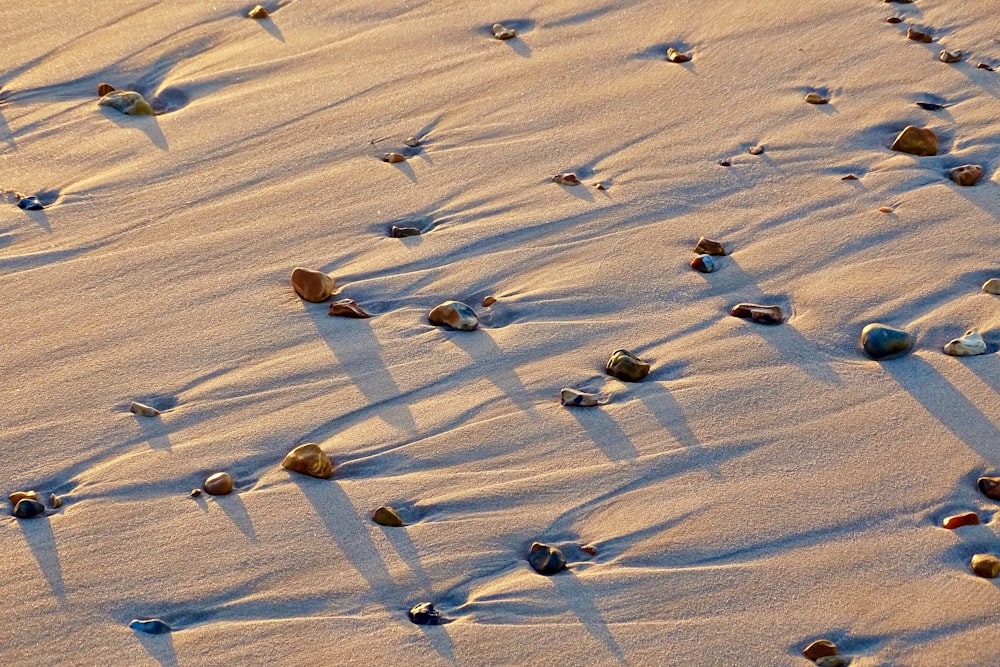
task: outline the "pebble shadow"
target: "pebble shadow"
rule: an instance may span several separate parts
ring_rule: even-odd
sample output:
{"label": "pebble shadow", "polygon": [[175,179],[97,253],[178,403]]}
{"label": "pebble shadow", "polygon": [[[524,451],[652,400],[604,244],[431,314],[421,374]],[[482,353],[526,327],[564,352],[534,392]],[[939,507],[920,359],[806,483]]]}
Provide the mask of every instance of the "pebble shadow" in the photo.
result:
{"label": "pebble shadow", "polygon": [[594,597],[570,569],[550,577],[557,592],[562,598],[567,609],[572,610],[589,633],[596,639],[602,643],[619,664],[627,662],[624,652],[614,637],[595,602]]}
{"label": "pebble shadow", "polygon": [[49,518],[49,516],[16,520],[29,547],[53,594],[62,606],[66,603],[66,588],[63,580],[56,542]]}
{"label": "pebble shadow", "polygon": [[225,496],[213,497],[216,504],[243,533],[251,543],[256,544],[258,540],[253,524],[252,520],[244,503],[241,497],[235,491]]}
{"label": "pebble shadow", "polygon": [[629,437],[614,418],[606,412],[606,406],[597,406],[593,407],[580,407],[564,408],[572,414],[594,443],[611,462],[635,459],[638,455],[638,451]]}
{"label": "pebble shadow", "polygon": [[134,636],[143,646],[153,659],[157,661],[162,667],[177,667],[178,663],[172,637],[170,633],[159,635],[153,635],[141,632],[132,631]]}
{"label": "pebble shadow", "polygon": [[162,150],[169,150],[168,143],[154,116],[130,116],[106,107],[101,107],[100,110],[106,118],[122,128],[133,128],[145,133],[153,145]]}

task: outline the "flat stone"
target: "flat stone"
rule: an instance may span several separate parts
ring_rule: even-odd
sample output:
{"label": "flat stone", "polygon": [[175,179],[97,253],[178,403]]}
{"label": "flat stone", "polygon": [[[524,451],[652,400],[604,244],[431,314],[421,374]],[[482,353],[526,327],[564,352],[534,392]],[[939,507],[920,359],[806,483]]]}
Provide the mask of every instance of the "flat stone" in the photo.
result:
{"label": "flat stone", "polygon": [[466,304],[458,301],[447,301],[437,306],[428,313],[428,320],[432,325],[448,327],[455,330],[466,331],[475,330],[478,326],[478,318],[472,308]]}
{"label": "flat stone", "polygon": [[971,560],[971,569],[978,576],[986,578],[996,578],[1000,573],[1000,559],[991,554],[975,554]]}
{"label": "flat stone", "polygon": [[942,527],[946,529],[953,530],[963,526],[976,525],[980,525],[980,517],[974,510],[956,515],[949,516],[943,519],[942,523]]}
{"label": "flat stone", "polygon": [[621,380],[628,382],[637,382],[644,378],[650,371],[651,366],[626,349],[619,349],[612,353],[606,365],[606,373]]}
{"label": "flat stone", "polygon": [[38,500],[38,493],[34,490],[30,490],[28,491],[20,491],[11,493],[8,497],[12,505],[16,505],[21,500],[25,499]]}
{"label": "flat stone", "polygon": [[735,317],[743,318],[747,318],[754,322],[771,325],[776,324],[780,324],[784,319],[782,311],[780,307],[776,305],[767,305],[747,303],[741,303],[736,305],[731,309],[730,314]]}
{"label": "flat stone", "polygon": [[957,51],[951,52],[947,50],[942,50],[939,54],[939,61],[946,63],[955,63],[961,61],[964,55],[962,51]]}
{"label": "flat stone", "polygon": [[394,238],[402,238],[415,236],[419,236],[422,232],[420,228],[409,226],[399,226],[393,225],[390,229],[390,236]]}
{"label": "flat stone", "polygon": [[838,650],[835,644],[831,641],[827,639],[819,639],[814,641],[804,648],[802,652],[803,656],[810,660],[815,661],[821,657],[838,655]]}
{"label": "flat stone", "polygon": [[810,92],[804,98],[807,103],[819,105],[825,104],[829,103],[830,99],[817,92]]}
{"label": "flat stone", "polygon": [[979,180],[983,173],[983,166],[974,164],[968,164],[952,168],[948,174],[949,179],[961,186],[973,186]]}
{"label": "flat stone", "polygon": [[940,104],[936,103],[924,102],[916,102],[915,104],[919,107],[925,110],[934,111],[938,111],[944,109],[945,105]]}
{"label": "flat stone", "polygon": [[723,256],[728,255],[723,243],[716,241],[701,236],[694,249],[694,253],[718,256]]}
{"label": "flat stone", "polygon": [[878,360],[890,358],[904,354],[911,348],[913,340],[910,334],[902,330],[879,323],[871,323],[864,327],[861,334],[862,347],[871,358]]}
{"label": "flat stone", "polygon": [[898,24],[902,22],[903,22],[903,18],[894,16],[886,18],[886,22],[892,24]]}
{"label": "flat stone", "polygon": [[676,63],[682,63],[691,61],[691,55],[683,53],[672,47],[667,49],[666,57],[669,62]]}
{"label": "flat stone", "polygon": [[1000,278],[991,278],[984,283],[982,287],[982,291],[986,293],[996,295],[1000,295]]}
{"label": "flat stone", "polygon": [[154,112],[151,106],[140,93],[133,91],[123,91],[114,90],[98,99],[98,105],[115,109],[126,115],[153,115]]}
{"label": "flat stone", "polygon": [[260,5],[255,5],[248,13],[247,17],[254,19],[263,19],[268,18],[270,14],[267,9]]}
{"label": "flat stone", "polygon": [[140,416],[149,417],[154,417],[160,415],[160,411],[154,407],[138,402],[132,401],[134,402],[130,402],[129,408],[130,412]]}
{"label": "flat stone", "polygon": [[382,161],[392,164],[396,164],[405,161],[406,157],[402,154],[397,152],[386,152],[382,157]]}
{"label": "flat stone", "polygon": [[892,150],[920,156],[935,156],[938,151],[938,140],[936,135],[931,129],[912,126],[907,126],[896,137],[891,147]]}
{"label": "flat stone", "polygon": [[933,42],[933,37],[929,34],[909,27],[906,35],[909,40],[925,43],[929,43]]}
{"label": "flat stone", "polygon": [[152,619],[136,619],[131,621],[127,626],[131,629],[148,634],[163,634],[171,632],[172,628],[165,622],[159,619],[154,618]]}
{"label": "flat stone", "polygon": [[987,497],[994,500],[1000,500],[1000,477],[989,477],[985,476],[979,478],[977,481],[977,485],[980,491]]}
{"label": "flat stone", "polygon": [[499,40],[506,40],[511,39],[517,36],[516,29],[507,27],[499,23],[494,23],[491,30],[494,37]]}
{"label": "flat stone", "polygon": [[914,0],[883,0],[884,3],[911,4]]}
{"label": "flat stone", "polygon": [[554,574],[562,570],[566,567],[566,560],[560,549],[538,542],[531,544],[528,557],[528,561],[532,568],[541,574],[549,575]]}
{"label": "flat stone", "polygon": [[19,199],[17,203],[18,207],[24,210],[40,210],[44,209],[44,206],[36,196],[26,196]]}
{"label": "flat stone", "polygon": [[416,605],[408,612],[409,619],[415,624],[420,625],[437,625],[442,624],[444,620],[439,611],[435,609],[432,603],[428,602],[424,602]]}
{"label": "flat stone", "polygon": [[606,397],[600,394],[584,392],[570,388],[563,388],[560,393],[560,401],[562,405],[569,407],[591,407],[606,404],[608,401]]}
{"label": "flat stone", "polygon": [[985,63],[982,63],[982,62],[977,64],[977,69],[982,69],[990,72],[995,71],[995,68]]}
{"label": "flat stone", "polygon": [[331,296],[335,289],[335,281],[325,273],[315,270],[299,267],[294,269],[291,275],[291,284],[296,293],[303,299],[310,302],[322,302]]}
{"label": "flat stone", "polygon": [[219,496],[231,493],[234,487],[234,481],[230,474],[223,472],[219,472],[211,475],[206,479],[203,485],[204,490],[211,495]]}
{"label": "flat stone", "polygon": [[565,172],[554,175],[552,181],[558,184],[566,186],[576,186],[581,184],[581,182],[576,174],[572,172]]}
{"label": "flat stone", "polygon": [[13,516],[20,518],[32,518],[44,515],[45,511],[45,507],[43,503],[37,500],[29,498],[25,498],[18,501],[15,505],[13,511]]}
{"label": "flat stone", "polygon": [[359,306],[353,299],[345,298],[331,303],[329,309],[329,315],[350,318],[368,318],[371,316]]}
{"label": "flat stone", "polygon": [[986,344],[981,334],[973,330],[969,330],[962,336],[952,340],[945,344],[943,349],[946,354],[953,356],[972,356],[985,354],[987,350]]}
{"label": "flat stone", "polygon": [[716,262],[711,255],[703,254],[694,258],[690,263],[691,268],[702,273],[709,273],[714,272],[717,268]]}
{"label": "flat stone", "polygon": [[384,506],[376,509],[373,513],[372,519],[376,523],[383,526],[392,527],[401,527],[404,525],[403,521],[396,511],[392,507]]}
{"label": "flat stone", "polygon": [[319,446],[313,443],[307,443],[296,447],[288,453],[282,462],[282,467],[291,471],[321,479],[327,479],[333,476],[334,470],[332,462]]}

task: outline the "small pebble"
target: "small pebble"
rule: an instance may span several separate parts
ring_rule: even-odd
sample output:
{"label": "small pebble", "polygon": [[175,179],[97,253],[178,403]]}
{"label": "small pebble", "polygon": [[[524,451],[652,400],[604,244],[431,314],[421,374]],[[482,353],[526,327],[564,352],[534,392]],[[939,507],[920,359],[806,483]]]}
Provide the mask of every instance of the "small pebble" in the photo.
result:
{"label": "small pebble", "polygon": [[438,326],[445,326],[455,330],[470,331],[477,329],[479,320],[473,309],[466,304],[458,301],[447,301],[437,306],[428,313],[428,321],[432,324]]}
{"label": "small pebble", "polygon": [[331,316],[335,316],[351,318],[368,318],[371,316],[359,306],[353,299],[345,298],[330,303],[328,314]]}
{"label": "small pebble", "polygon": [[100,98],[110,93],[115,91],[115,88],[109,84],[105,83],[100,83],[97,88],[97,93]]}
{"label": "small pebble", "polygon": [[335,289],[335,281],[325,273],[315,270],[299,267],[294,269],[291,275],[291,284],[295,292],[304,300],[317,303],[325,300],[331,296]]}
{"label": "small pebble", "polygon": [[989,71],[995,71],[993,67],[985,63],[979,63],[977,66],[978,69],[981,69]]}
{"label": "small pebble", "polygon": [[136,619],[131,621],[128,625],[129,628],[139,632],[150,634],[162,634],[171,632],[172,628],[165,622],[159,619],[153,619],[140,620]]}
{"label": "small pebble", "polygon": [[858,180],[857,176],[853,174],[847,174],[840,179],[842,180],[849,181]]}
{"label": "small pebble", "polygon": [[402,527],[404,524],[401,518],[393,508],[387,506],[383,506],[376,509],[373,513],[372,519],[376,523],[383,526],[392,527]]}
{"label": "small pebble", "polygon": [[923,102],[916,102],[917,106],[925,110],[934,111],[940,110],[945,108],[944,105],[935,103]]}
{"label": "small pebble", "polygon": [[607,398],[599,394],[584,392],[570,388],[563,388],[560,393],[560,401],[562,405],[570,407],[592,407],[608,403]]}
{"label": "small pebble", "polygon": [[907,126],[896,137],[891,147],[892,150],[920,156],[933,156],[937,154],[938,148],[938,140],[936,135],[932,130],[925,128],[918,128],[914,126]]}
{"label": "small pebble", "polygon": [[815,661],[822,657],[838,655],[838,650],[836,646],[832,641],[825,639],[818,639],[811,643],[802,650],[803,656],[810,660]]}
{"label": "small pebble", "polygon": [[887,206],[883,206],[878,209],[879,212],[884,213],[891,213],[895,210],[891,207]]}
{"label": "small pebble", "polygon": [[394,238],[402,238],[416,236],[420,235],[422,233],[420,229],[416,227],[404,226],[397,226],[393,225],[390,229],[390,236]]}
{"label": "small pebble", "polygon": [[507,27],[499,23],[495,23],[491,29],[492,33],[497,40],[506,40],[511,39],[517,36],[516,29]]}
{"label": "small pebble", "polygon": [[199,497],[202,495],[202,491],[200,488],[196,488],[191,490],[189,494],[190,497],[195,498]]}
{"label": "small pebble", "polygon": [[748,154],[757,156],[761,155],[765,152],[765,148],[761,145],[757,145],[752,147],[748,150]]}
{"label": "small pebble", "polygon": [[409,618],[414,624],[421,625],[438,625],[444,622],[440,612],[435,609],[432,603],[428,602],[416,604],[408,613]]}
{"label": "small pebble", "polygon": [[400,163],[406,160],[405,156],[400,153],[394,152],[387,152],[382,156],[382,161],[392,164]]}
{"label": "small pebble", "polygon": [[987,497],[994,500],[1000,500],[1000,477],[984,477],[979,478],[977,481],[977,485],[980,491]]}
{"label": "small pebble", "polygon": [[895,16],[891,17],[888,17],[886,20],[887,23],[893,24],[897,24],[902,22],[904,20],[900,17],[896,17]]}
{"label": "small pebble", "polygon": [[809,92],[805,97],[805,102],[812,104],[820,105],[829,103],[830,99],[817,92]]}
{"label": "small pebble", "polygon": [[248,13],[248,17],[254,19],[263,19],[268,18],[270,14],[267,9],[260,5],[255,5]]}
{"label": "small pebble", "polygon": [[710,273],[715,271],[717,267],[714,260],[710,254],[703,254],[694,258],[690,263],[691,268],[702,273]]}
{"label": "small pebble", "polygon": [[17,206],[24,210],[41,210],[45,208],[36,196],[27,196],[19,199]]}
{"label": "small pebble", "polygon": [[414,136],[410,136],[405,139],[404,144],[409,147],[414,148],[421,146],[422,142],[420,138]]}
{"label": "small pebble", "polygon": [[690,55],[683,53],[672,47],[667,49],[666,55],[667,61],[674,63],[681,63],[688,62],[692,59]]}
{"label": "small pebble", "polygon": [[766,305],[746,303],[741,303],[736,305],[731,309],[730,314],[735,317],[744,318],[748,318],[754,322],[771,325],[774,324],[779,324],[784,320],[781,308],[776,305]]}
{"label": "small pebble", "polygon": [[955,63],[961,61],[963,56],[963,52],[961,50],[952,52],[946,50],[942,50],[939,54],[939,61],[946,63]]}
{"label": "small pebble", "polygon": [[974,164],[968,164],[952,168],[948,174],[949,179],[958,185],[963,186],[973,186],[979,180],[983,173],[983,166]]}
{"label": "small pebble", "polygon": [[298,446],[289,452],[283,460],[281,465],[287,470],[322,479],[327,479],[333,476],[334,470],[332,461],[318,445],[311,443],[307,443]]}
{"label": "small pebble", "polygon": [[934,40],[929,34],[919,31],[913,28],[908,28],[906,38],[911,40],[923,43],[930,43]]}
{"label": "small pebble", "polygon": [[484,297],[481,303],[483,307],[489,307],[497,302],[497,298],[491,295]]}
{"label": "small pebble", "polygon": [[711,240],[705,237],[700,237],[699,240],[693,250],[696,254],[703,254],[717,256],[723,256],[727,255],[727,251],[722,243],[717,241]]}
{"label": "small pebble", "polygon": [[913,2],[913,0],[883,0],[884,3],[892,3],[905,4],[909,4]]}
{"label": "small pebble", "polygon": [[151,106],[140,93],[133,91],[121,91],[115,90],[103,96],[98,101],[99,106],[106,106],[119,111],[127,115],[153,115],[154,112]]}
{"label": "small pebble", "polygon": [[996,578],[1000,573],[1000,559],[993,555],[989,554],[975,554],[971,560],[971,569],[978,576],[986,578]]}
{"label": "small pebble", "polygon": [[645,362],[629,351],[624,349],[620,349],[612,353],[606,365],[606,373],[621,380],[628,382],[637,382],[644,378],[650,371],[651,365]]}
{"label": "small pebble", "polygon": [[718,161],[718,165],[725,167],[730,167],[732,163],[731,164],[731,160],[723,159]]}
{"label": "small pebble", "polygon": [[558,184],[568,186],[576,186],[581,184],[581,182],[575,173],[569,172],[565,172],[554,175],[551,180]]}
{"label": "small pebble", "polygon": [[976,525],[980,525],[980,519],[977,513],[973,511],[969,511],[956,515],[949,516],[943,519],[942,523],[942,527],[946,529],[953,530],[963,526]]}
{"label": "small pebble", "polygon": [[595,186],[596,189],[603,191],[607,190],[608,186],[606,183],[602,182],[598,182]]}
{"label": "small pebble", "polygon": [[528,557],[528,561],[532,568],[541,574],[549,575],[554,574],[562,570],[566,567],[566,560],[560,549],[541,543],[536,542],[531,545]]}
{"label": "small pebble", "polygon": [[219,472],[211,475],[206,479],[203,485],[204,491],[213,496],[226,495],[232,492],[234,484],[233,478],[227,472]]}
{"label": "small pebble", "polygon": [[907,352],[912,345],[913,340],[910,334],[902,330],[879,323],[871,323],[864,327],[861,334],[862,347],[871,358],[878,360],[899,356]]}
{"label": "small pebble", "polygon": [[1000,278],[990,278],[983,284],[982,289],[983,292],[995,295],[1000,295]]}
{"label": "small pebble", "polygon": [[63,503],[61,497],[56,495],[55,493],[51,493],[49,497],[50,505],[54,510],[60,508]]}
{"label": "small pebble", "polygon": [[153,417],[160,415],[160,411],[153,407],[142,403],[134,401],[130,403],[129,411],[140,416]]}
{"label": "small pebble", "polygon": [[20,518],[31,518],[44,515],[45,511],[44,504],[35,499],[25,498],[18,501],[14,507],[13,512],[13,516]]}
{"label": "small pebble", "polygon": [[947,354],[953,356],[972,356],[985,354],[987,350],[986,344],[982,336],[979,332],[973,330],[969,330],[962,336],[952,340],[945,344],[943,350]]}
{"label": "small pebble", "polygon": [[592,545],[583,545],[580,550],[589,555],[593,556],[597,555],[598,551],[596,547]]}
{"label": "small pebble", "polygon": [[34,490],[30,490],[28,491],[20,491],[12,493],[8,497],[12,505],[16,505],[21,500],[25,499],[38,500],[38,493]]}
{"label": "small pebble", "polygon": [[826,656],[816,659],[815,664],[819,667],[846,667],[849,663],[849,659],[843,656],[837,655],[832,656]]}

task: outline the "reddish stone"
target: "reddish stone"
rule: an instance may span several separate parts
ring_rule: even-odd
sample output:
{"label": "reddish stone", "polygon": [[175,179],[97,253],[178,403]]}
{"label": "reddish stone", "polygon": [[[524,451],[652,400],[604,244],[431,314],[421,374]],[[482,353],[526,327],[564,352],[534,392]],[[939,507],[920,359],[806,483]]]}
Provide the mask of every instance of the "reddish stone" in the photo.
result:
{"label": "reddish stone", "polygon": [[970,525],[980,525],[980,519],[977,513],[973,511],[969,511],[957,515],[947,516],[942,522],[943,528],[951,530]]}

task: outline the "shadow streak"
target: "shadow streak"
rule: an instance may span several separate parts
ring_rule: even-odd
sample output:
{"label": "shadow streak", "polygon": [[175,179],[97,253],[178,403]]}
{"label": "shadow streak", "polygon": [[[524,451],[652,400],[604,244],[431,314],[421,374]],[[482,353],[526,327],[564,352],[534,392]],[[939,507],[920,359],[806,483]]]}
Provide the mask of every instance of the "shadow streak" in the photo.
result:
{"label": "shadow streak", "polygon": [[478,332],[446,332],[449,341],[466,353],[473,360],[476,369],[484,371],[483,376],[505,393],[512,402],[531,417],[537,417],[533,401],[513,368],[508,368],[509,362],[504,353],[487,330],[479,329]]}
{"label": "shadow streak", "polygon": [[153,145],[162,150],[169,150],[167,141],[154,116],[130,116],[106,107],[102,107],[105,117],[120,127],[125,128],[133,128],[142,131],[149,139]]}
{"label": "shadow streak", "polygon": [[56,543],[50,521],[48,517],[39,517],[34,519],[21,519],[17,521],[21,529],[23,536],[57,600],[62,606],[66,601],[66,590],[62,575]]}
{"label": "shadow streak", "polygon": [[604,407],[597,406],[590,408],[573,407],[566,409],[572,414],[594,443],[611,462],[634,459],[638,456],[638,451],[628,436],[613,417],[606,412]]}
{"label": "shadow streak", "polygon": [[626,656],[610,631],[599,609],[594,602],[593,596],[572,571],[566,571],[550,577],[558,593],[563,599],[567,609],[572,610],[589,633],[603,644],[619,663],[626,663]]}
{"label": "shadow streak", "polygon": [[242,499],[235,491],[225,496],[214,497],[215,503],[244,534],[250,542],[256,544],[258,540],[251,518]]}
{"label": "shadow streak", "polygon": [[150,447],[155,450],[171,450],[171,443],[169,437],[169,431],[166,425],[162,421],[160,416],[148,417],[140,416],[136,416],[135,419],[138,423],[142,432]]}
{"label": "shadow streak", "polygon": [[177,659],[172,637],[170,633],[159,635],[152,635],[141,632],[133,632],[134,636],[143,646],[153,659],[157,661],[162,667],[178,667]]}

